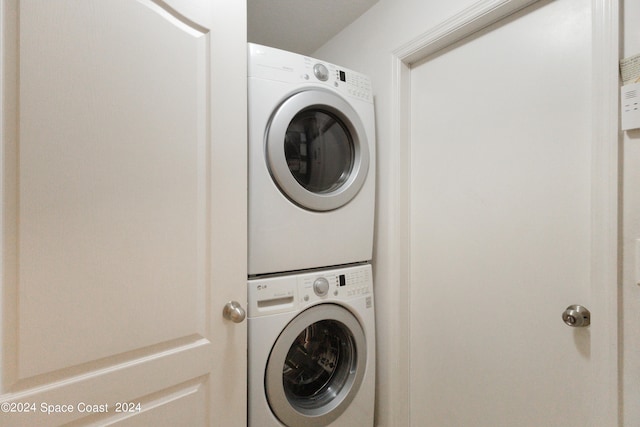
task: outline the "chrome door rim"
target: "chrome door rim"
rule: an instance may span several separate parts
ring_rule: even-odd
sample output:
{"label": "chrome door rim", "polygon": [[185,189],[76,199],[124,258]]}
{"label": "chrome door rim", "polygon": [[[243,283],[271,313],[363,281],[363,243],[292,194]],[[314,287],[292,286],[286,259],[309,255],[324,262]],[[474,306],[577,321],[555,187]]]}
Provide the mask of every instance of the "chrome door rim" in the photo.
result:
{"label": "chrome door rim", "polygon": [[[272,116],[266,135],[266,154],[269,171],[281,191],[291,200],[303,208],[316,211],[329,211],[342,207],[351,201],[358,193],[366,181],[370,161],[368,143],[365,130],[357,113],[343,98],[325,90],[315,89],[295,93],[284,101]],[[316,109],[330,113],[340,119],[350,134],[353,141],[354,157],[353,166],[349,175],[342,184],[335,189],[325,193],[315,193],[307,190],[296,180],[289,169],[284,150],[285,136],[290,123],[297,114],[310,109]]]}
{"label": "chrome door rim", "polygon": [[[354,315],[346,309],[336,304],[320,304],[304,311],[294,318],[284,329],[274,344],[268,359],[265,374],[265,390],[270,408],[276,417],[288,427],[316,427],[325,426],[337,419],[348,407],[359,390],[366,368],[367,352],[365,335],[361,325]],[[286,394],[283,382],[283,368],[286,357],[292,344],[300,333],[313,324],[324,320],[334,320],[340,322],[348,329],[354,342],[356,351],[355,360],[355,367],[333,399],[325,405],[317,408],[295,407],[289,400]]]}

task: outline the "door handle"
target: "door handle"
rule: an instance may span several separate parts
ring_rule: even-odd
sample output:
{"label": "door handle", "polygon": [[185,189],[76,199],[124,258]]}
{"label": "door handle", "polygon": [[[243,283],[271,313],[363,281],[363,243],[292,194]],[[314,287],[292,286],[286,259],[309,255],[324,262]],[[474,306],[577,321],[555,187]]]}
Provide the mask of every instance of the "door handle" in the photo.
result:
{"label": "door handle", "polygon": [[227,320],[229,320],[235,323],[241,323],[245,319],[246,315],[245,311],[240,304],[236,301],[230,301],[224,306],[223,311],[223,317]]}
{"label": "door handle", "polygon": [[590,325],[590,311],[586,307],[579,305],[570,305],[562,314],[562,318],[565,323],[569,326],[574,327],[586,327]]}

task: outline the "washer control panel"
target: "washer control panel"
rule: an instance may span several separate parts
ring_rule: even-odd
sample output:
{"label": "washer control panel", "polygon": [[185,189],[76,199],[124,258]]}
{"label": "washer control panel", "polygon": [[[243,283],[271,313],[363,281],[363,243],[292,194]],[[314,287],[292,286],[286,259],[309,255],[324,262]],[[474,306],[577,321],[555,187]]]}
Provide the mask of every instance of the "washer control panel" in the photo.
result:
{"label": "washer control panel", "polygon": [[298,278],[298,296],[300,304],[307,304],[322,300],[333,299],[346,299],[363,296],[372,293],[371,274],[370,266],[353,267],[353,268],[306,274]]}
{"label": "washer control panel", "polygon": [[367,264],[344,268],[306,272],[301,274],[250,279],[248,283],[248,318],[303,309],[306,306],[321,302],[348,300],[355,298],[372,297],[373,290],[371,266]]}
{"label": "washer control panel", "polygon": [[373,102],[372,88],[370,78],[363,74],[333,64],[309,57],[273,48],[250,43],[249,48],[248,74],[250,78],[258,78],[291,83],[313,83],[327,87],[340,93],[344,96],[368,102]]}

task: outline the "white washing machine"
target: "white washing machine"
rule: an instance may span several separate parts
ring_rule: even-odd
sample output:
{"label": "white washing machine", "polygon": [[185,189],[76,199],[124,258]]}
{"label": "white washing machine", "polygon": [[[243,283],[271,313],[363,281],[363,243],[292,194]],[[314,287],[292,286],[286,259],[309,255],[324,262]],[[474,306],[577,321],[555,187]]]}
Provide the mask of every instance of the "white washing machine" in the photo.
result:
{"label": "white washing machine", "polygon": [[248,427],[372,427],[374,420],[375,375],[375,332],[373,290],[371,266],[367,264],[338,269],[320,270],[298,274],[249,280],[248,295],[248,387]]}
{"label": "white washing machine", "polygon": [[275,273],[369,261],[372,257],[375,191],[375,129],[373,97],[369,77],[353,71],[304,56],[264,46],[249,44],[248,70],[249,166],[249,276]]}

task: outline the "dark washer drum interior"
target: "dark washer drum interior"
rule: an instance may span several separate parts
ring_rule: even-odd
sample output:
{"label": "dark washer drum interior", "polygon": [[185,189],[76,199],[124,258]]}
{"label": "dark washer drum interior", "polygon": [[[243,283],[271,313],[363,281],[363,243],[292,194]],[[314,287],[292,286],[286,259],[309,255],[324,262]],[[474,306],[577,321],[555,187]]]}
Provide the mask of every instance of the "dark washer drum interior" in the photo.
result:
{"label": "dark washer drum interior", "polygon": [[366,133],[359,116],[351,105],[340,96],[327,90],[315,89],[295,93],[286,99],[276,110],[270,120],[266,134],[265,149],[268,170],[281,192],[290,200],[302,208],[314,211],[328,211],[340,208],[350,202],[358,193],[366,181],[369,168],[370,157]]}
{"label": "dark washer drum interior", "polygon": [[355,370],[357,361],[355,344],[349,332],[343,324],[334,320],[322,320],[307,327],[300,333],[291,346],[287,354],[283,368],[283,381],[286,397],[294,408],[313,409],[324,406],[334,399],[345,385],[350,373]]}
{"label": "dark washer drum interior", "polygon": [[336,304],[322,304],[305,310],[290,322],[277,339],[268,359],[265,376],[265,390],[270,407],[275,416],[287,427],[316,427],[328,425],[340,416],[348,407],[359,390],[366,368],[366,341],[363,329],[358,321],[349,310]]}

